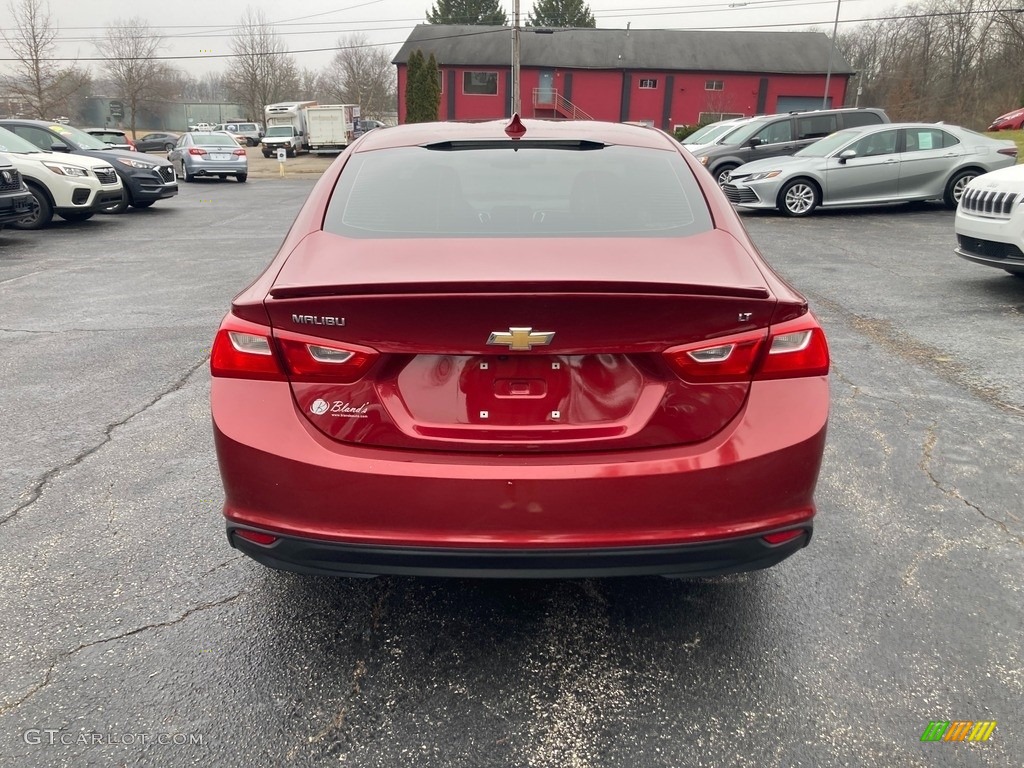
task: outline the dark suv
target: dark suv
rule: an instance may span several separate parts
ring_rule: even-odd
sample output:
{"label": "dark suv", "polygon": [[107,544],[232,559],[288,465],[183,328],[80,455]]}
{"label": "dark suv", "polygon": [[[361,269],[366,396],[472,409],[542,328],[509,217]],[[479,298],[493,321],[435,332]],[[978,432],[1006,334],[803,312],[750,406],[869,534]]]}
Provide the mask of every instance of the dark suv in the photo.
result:
{"label": "dark suv", "polygon": [[109,162],[121,179],[124,189],[124,195],[120,202],[103,209],[109,213],[120,213],[130,205],[136,208],[147,208],[158,200],[175,196],[178,192],[178,185],[173,168],[167,160],[138,152],[113,149],[103,141],[74,127],[45,121],[14,119],[0,119],[0,127],[6,128],[45,152],[64,152],[92,157]]}
{"label": "dark suv", "polygon": [[760,116],[743,123],[716,144],[695,152],[694,156],[707,168],[721,185],[727,181],[729,173],[740,165],[757,160],[793,154],[811,143],[842,129],[891,122],[883,110],[872,108],[845,108]]}
{"label": "dark suv", "polygon": [[33,208],[36,204],[35,199],[24,183],[19,172],[4,155],[0,154],[0,230],[6,225],[14,223],[24,218],[33,212]]}

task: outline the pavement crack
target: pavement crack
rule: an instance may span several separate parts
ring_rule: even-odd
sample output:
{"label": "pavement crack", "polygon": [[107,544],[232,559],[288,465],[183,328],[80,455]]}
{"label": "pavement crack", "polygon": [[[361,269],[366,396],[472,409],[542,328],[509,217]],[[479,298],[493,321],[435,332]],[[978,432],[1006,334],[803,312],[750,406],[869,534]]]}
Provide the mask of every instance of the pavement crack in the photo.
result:
{"label": "pavement crack", "polygon": [[49,685],[52,681],[55,670],[63,662],[84,650],[99,645],[127,638],[148,631],[177,625],[197,613],[231,603],[243,597],[247,592],[242,591],[230,596],[198,605],[185,610],[181,615],[173,619],[145,624],[109,637],[100,638],[77,646],[71,650],[56,655],[45,672],[41,681],[33,685],[22,697],[10,704],[0,707],[0,717],[13,712]]}
{"label": "pavement crack", "polygon": [[[369,649],[367,648],[354,663],[347,697],[338,711],[320,731],[309,737],[305,743],[297,743],[287,752],[286,761],[292,763],[303,748],[313,749],[331,734],[339,732],[345,726],[352,703],[362,694],[362,683],[368,672]],[[369,612],[369,626],[366,635],[379,633],[385,604],[391,593],[391,584],[389,580]]]}
{"label": "pavement crack", "polygon": [[938,441],[938,437],[935,429],[936,425],[932,423],[926,431],[924,444],[922,448],[922,457],[919,463],[919,468],[941,493],[962,503],[999,527],[1008,536],[1024,547],[1024,537],[1018,535],[1011,531],[1005,522],[990,515],[985,510],[962,495],[958,489],[945,487],[932,470],[933,450]]}
{"label": "pavement crack", "polygon": [[112,432],[154,406],[164,398],[182,389],[195,372],[207,362],[209,357],[205,357],[189,368],[183,376],[142,406],[118,421],[107,425],[104,429],[102,437],[98,443],[82,451],[68,461],[47,471],[37,480],[24,501],[0,519],[0,525],[6,524],[38,501],[45,489],[53,479],[68,470],[78,465],[105,446],[112,438]]}
{"label": "pavement crack", "polygon": [[975,397],[995,407],[1019,416],[1024,414],[1024,407],[1007,402],[1004,391],[977,381],[966,367],[946,352],[911,337],[899,330],[892,321],[882,318],[868,317],[852,312],[836,301],[817,294],[809,294],[816,303],[841,318],[857,332],[873,342],[879,349],[923,368],[943,380],[965,390]]}

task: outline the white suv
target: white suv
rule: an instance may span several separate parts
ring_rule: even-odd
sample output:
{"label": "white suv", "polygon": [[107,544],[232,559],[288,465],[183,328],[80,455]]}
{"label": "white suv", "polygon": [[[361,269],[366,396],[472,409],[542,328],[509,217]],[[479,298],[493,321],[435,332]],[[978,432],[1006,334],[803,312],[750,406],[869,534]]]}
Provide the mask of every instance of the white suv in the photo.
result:
{"label": "white suv", "polygon": [[0,150],[18,170],[37,203],[35,213],[10,226],[17,229],[39,229],[49,225],[55,213],[70,222],[84,221],[102,209],[120,201],[123,194],[121,179],[107,161],[79,155],[60,154],[40,151],[36,146],[6,129],[0,127]]}

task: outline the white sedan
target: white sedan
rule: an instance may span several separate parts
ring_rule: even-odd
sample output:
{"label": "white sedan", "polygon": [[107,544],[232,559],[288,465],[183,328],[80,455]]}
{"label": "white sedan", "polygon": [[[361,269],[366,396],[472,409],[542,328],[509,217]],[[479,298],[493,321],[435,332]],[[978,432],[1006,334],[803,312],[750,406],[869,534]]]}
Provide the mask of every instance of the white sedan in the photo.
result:
{"label": "white sedan", "polygon": [[1016,165],[976,177],[969,183],[961,197],[955,218],[955,229],[958,245],[954,252],[965,259],[1005,270],[1017,277],[1024,278],[1024,193],[1024,165]]}

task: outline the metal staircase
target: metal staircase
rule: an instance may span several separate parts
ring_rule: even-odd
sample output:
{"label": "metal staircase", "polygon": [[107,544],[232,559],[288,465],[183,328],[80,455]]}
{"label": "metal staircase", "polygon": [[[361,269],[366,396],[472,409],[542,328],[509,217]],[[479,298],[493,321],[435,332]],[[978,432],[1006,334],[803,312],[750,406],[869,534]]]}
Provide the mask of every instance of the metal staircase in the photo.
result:
{"label": "metal staircase", "polygon": [[594,118],[553,89],[549,88],[533,88],[533,106],[535,115],[538,110],[550,110],[553,117],[562,117],[575,120],[593,120]]}

